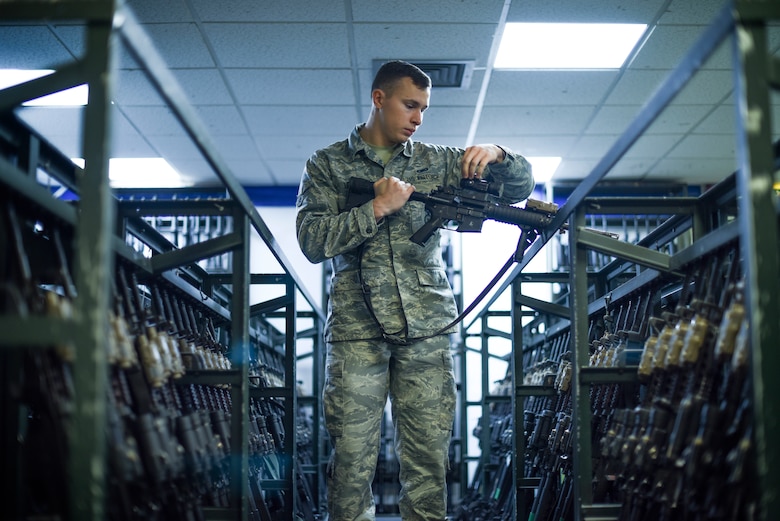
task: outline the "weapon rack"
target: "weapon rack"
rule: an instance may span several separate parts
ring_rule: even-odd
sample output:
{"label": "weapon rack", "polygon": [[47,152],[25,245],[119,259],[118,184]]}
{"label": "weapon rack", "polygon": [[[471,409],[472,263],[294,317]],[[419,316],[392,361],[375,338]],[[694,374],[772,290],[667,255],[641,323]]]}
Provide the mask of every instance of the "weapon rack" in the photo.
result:
{"label": "weapon rack", "polygon": [[[323,440],[316,397],[320,387],[322,312],[305,290],[263,220],[220,156],[182,91],[128,8],[109,2],[3,2],[4,17],[25,20],[45,18],[84,23],[85,56],[42,78],[0,91],[0,245],[3,253],[0,310],[2,377],[0,400],[4,519],[198,519],[229,520],[315,519],[324,486],[320,457]],[[220,181],[219,197],[174,192],[151,198],[130,197],[109,187],[111,101],[119,46],[132,57],[177,118]],[[84,108],[82,143],[86,167],[80,168],[13,113],[25,101],[85,83],[90,87],[90,103]],[[253,237],[276,260],[280,272],[252,273]],[[300,359],[311,359],[313,394],[304,397],[297,387],[296,368]],[[252,287],[261,287],[262,301],[250,301]],[[301,295],[311,309],[298,305]]]}
{"label": "weapon rack", "polygon": [[[480,407],[481,417],[473,432],[482,447],[479,456],[464,455],[460,470],[465,480],[470,462],[477,467],[454,519],[580,520],[597,521],[652,519],[772,520],[780,518],[776,408],[780,298],[780,205],[774,187],[780,167],[780,143],[772,144],[769,99],[771,90],[780,88],[778,60],[767,52],[767,23],[780,18],[777,2],[727,2],[726,6],[591,173],[569,195],[552,224],[528,250],[491,299],[464,330],[464,339],[477,337],[483,366],[482,399],[465,405]],[[722,41],[732,49],[738,170],[697,197],[671,192],[662,197],[598,197],[603,178],[687,83]],[[547,273],[523,273],[525,266],[548,244],[558,244],[561,269]],[[523,294],[523,287],[539,283],[561,285],[552,302],[542,302]],[[506,362],[506,376],[491,389],[487,368],[493,358]],[[491,339],[511,339],[513,353],[504,357],[491,352]],[[511,291],[511,310],[496,310],[496,299],[502,292]],[[595,224],[606,232],[619,232],[619,240],[585,227]],[[562,241],[556,232],[567,219],[570,231]],[[762,115],[760,125],[750,126],[747,112]]]}

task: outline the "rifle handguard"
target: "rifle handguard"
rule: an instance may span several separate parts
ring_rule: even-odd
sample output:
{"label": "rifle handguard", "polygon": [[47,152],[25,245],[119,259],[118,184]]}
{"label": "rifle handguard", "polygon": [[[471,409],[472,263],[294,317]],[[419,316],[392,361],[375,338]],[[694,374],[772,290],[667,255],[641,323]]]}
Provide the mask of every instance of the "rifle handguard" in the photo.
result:
{"label": "rifle handguard", "polygon": [[496,203],[488,203],[486,210],[486,214],[487,218],[498,221],[519,226],[527,226],[538,230],[545,227],[550,224],[551,218],[546,215],[508,205]]}

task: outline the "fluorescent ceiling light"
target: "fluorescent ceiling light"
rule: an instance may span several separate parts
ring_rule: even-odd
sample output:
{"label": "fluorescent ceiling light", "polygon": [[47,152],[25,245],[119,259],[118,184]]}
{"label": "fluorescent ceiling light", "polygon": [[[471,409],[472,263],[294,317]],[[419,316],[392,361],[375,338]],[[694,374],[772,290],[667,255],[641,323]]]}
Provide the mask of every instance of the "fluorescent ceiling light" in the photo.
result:
{"label": "fluorescent ceiling light", "polygon": [[525,157],[531,163],[534,179],[536,183],[541,184],[545,183],[551,179],[558,167],[562,159],[561,157]]}
{"label": "fluorescent ceiling light", "polygon": [[[88,98],[88,85],[84,84],[35,99],[23,103],[24,106],[83,106],[87,104]],[[55,71],[52,70],[33,70],[11,69],[0,69],[0,90],[29,81],[51,74]]]}
{"label": "fluorescent ceiling light", "polygon": [[620,68],[646,29],[646,24],[593,24],[571,23],[506,23],[494,66],[496,68],[529,69],[605,69]]}
{"label": "fluorescent ceiling light", "polygon": [[[187,186],[179,173],[163,158],[110,158],[109,163],[109,173],[110,185],[114,188],[175,188]],[[83,168],[85,161],[81,158],[71,158],[74,163]]]}

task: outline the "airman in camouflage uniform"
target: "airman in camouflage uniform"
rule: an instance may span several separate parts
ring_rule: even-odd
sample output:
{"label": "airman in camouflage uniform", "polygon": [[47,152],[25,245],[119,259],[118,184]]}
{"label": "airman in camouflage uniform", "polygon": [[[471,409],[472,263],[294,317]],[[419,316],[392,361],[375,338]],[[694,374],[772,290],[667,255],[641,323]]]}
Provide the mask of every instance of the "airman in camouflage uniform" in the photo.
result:
{"label": "airman in camouflage uniform", "polygon": [[[440,186],[457,186],[463,177],[503,182],[502,202],[511,203],[525,199],[534,189],[530,166],[523,157],[496,145],[477,145],[463,149],[413,142],[411,136],[420,124],[430,96],[430,79],[419,68],[404,62],[390,62],[379,69],[372,86],[372,111],[366,123],[356,127],[347,139],[315,152],[307,163],[298,193],[296,222],[299,245],[308,259],[316,264],[330,258],[332,265],[325,339],[327,344],[326,376],[323,400],[326,425],[334,447],[328,470],[328,509],[330,521],[374,520],[375,506],[371,486],[377,462],[382,416],[388,395],[391,401],[395,448],[399,460],[401,489],[399,507],[403,521],[442,521],[446,514],[446,474],[449,442],[455,407],[455,389],[448,331],[440,332],[457,317],[456,304],[445,271],[438,232],[421,247],[408,239],[427,220],[424,204],[407,200],[414,190],[426,193]],[[348,181],[352,176],[374,181],[375,198],[355,208],[347,208]]]}

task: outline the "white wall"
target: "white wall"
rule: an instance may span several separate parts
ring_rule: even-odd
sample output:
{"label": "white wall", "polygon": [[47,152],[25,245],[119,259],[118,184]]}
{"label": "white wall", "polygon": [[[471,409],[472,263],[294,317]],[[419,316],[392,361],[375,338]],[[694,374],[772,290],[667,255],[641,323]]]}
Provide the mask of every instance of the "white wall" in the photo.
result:
{"label": "white wall", "polygon": [[[323,264],[312,264],[303,255],[297,243],[295,227],[295,209],[291,207],[257,207],[258,212],[265,223],[270,230],[286,258],[312,298],[319,307],[322,303],[322,280]],[[253,246],[250,270],[254,273],[281,273],[281,267],[256,234],[253,238]],[[309,309],[304,300],[299,298],[298,306]],[[253,288],[252,294],[257,294],[257,288]],[[256,300],[250,294],[250,301],[255,302]]]}

